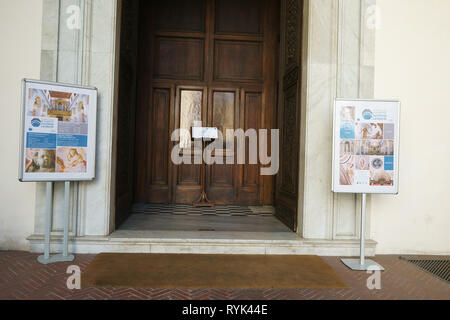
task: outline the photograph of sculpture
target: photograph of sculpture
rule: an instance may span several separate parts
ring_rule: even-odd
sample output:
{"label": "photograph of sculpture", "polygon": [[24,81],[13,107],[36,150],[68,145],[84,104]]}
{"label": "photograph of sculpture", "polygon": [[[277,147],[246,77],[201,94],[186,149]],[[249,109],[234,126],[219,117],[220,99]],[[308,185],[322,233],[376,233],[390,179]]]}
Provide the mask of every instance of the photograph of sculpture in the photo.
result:
{"label": "photograph of sculpture", "polygon": [[379,123],[357,123],[356,130],[356,139],[364,140],[367,139],[383,139],[383,124]]}
{"label": "photograph of sculpture", "polygon": [[27,149],[26,151],[25,168],[25,172],[30,173],[44,173],[55,172],[55,150],[45,149]]}
{"label": "photograph of sculpture", "polygon": [[341,155],[340,160],[340,185],[353,185],[354,179],[354,170],[355,156],[353,155]]}
{"label": "photograph of sculpture", "polygon": [[368,156],[356,156],[355,159],[356,169],[359,170],[369,170],[370,166],[370,157]]}
{"label": "photograph of sculpture", "polygon": [[341,122],[355,122],[355,107],[353,106],[345,106],[347,107],[342,107],[340,115]]}
{"label": "photograph of sculpture", "polygon": [[56,172],[63,173],[85,173],[87,169],[87,153],[86,148],[64,147],[58,147],[56,151]]}

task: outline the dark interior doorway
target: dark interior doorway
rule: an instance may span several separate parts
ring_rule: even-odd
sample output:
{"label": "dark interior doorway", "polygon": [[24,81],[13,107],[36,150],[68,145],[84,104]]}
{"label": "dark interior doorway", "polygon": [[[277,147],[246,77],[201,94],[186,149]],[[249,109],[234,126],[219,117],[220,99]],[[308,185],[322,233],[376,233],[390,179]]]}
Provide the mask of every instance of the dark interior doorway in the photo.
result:
{"label": "dark interior doorway", "polygon": [[[275,0],[176,0],[154,1],[125,0],[122,4],[119,86],[119,102],[117,124],[116,219],[116,228],[130,216],[132,203],[191,204],[200,194],[200,165],[173,165],[170,156],[174,143],[170,141],[171,133],[178,128],[190,128],[194,120],[201,121],[204,126],[214,126],[220,129],[281,129],[280,144],[280,170],[278,176],[260,176],[259,165],[213,165],[208,168],[206,185],[209,198],[219,205],[272,205],[277,207],[276,215],[292,229],[296,229],[298,160],[299,82],[287,84],[285,72],[279,73],[280,41],[280,11],[287,10],[286,3]],[[187,140],[185,148],[192,147]],[[223,152],[228,147],[225,141]]]}

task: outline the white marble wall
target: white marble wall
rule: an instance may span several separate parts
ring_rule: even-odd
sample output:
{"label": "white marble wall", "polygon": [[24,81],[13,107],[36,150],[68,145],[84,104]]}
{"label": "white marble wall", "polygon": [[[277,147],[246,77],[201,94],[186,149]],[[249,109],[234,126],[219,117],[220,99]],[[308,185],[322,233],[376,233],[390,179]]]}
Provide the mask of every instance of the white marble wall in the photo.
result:
{"label": "white marble wall", "polygon": [[302,118],[301,163],[303,190],[301,197],[299,212],[303,215],[303,237],[313,239],[355,239],[359,237],[359,226],[360,198],[353,195],[334,194],[331,192],[333,103],[335,98],[373,98],[373,72],[374,30],[367,27],[366,18],[367,7],[375,4],[375,0],[309,0],[305,2],[304,21],[303,54]]}
{"label": "white marble wall", "polygon": [[[42,41],[41,64],[41,80],[60,81],[70,83],[78,83],[74,77],[78,72],[73,72],[80,66],[70,64],[68,59],[65,59],[66,53],[70,52],[72,57],[77,50],[78,44],[73,40],[79,37],[80,31],[76,29],[71,35],[67,31],[66,24],[62,25],[61,24],[65,17],[60,14],[62,8],[59,1],[51,0],[44,0],[43,5]],[[62,231],[62,216],[64,192],[64,183],[54,183],[54,213],[52,217],[52,234],[60,234]],[[45,192],[46,188],[44,183],[38,183],[36,190],[36,204],[35,233],[40,234],[44,233],[45,211]],[[72,234],[75,234],[76,226],[76,209],[77,187],[74,187],[71,195],[72,200],[71,203],[71,224],[70,229]],[[60,44],[61,34],[66,34],[71,39],[64,42]]]}
{"label": "white marble wall", "polygon": [[[111,205],[114,196],[112,170],[113,141],[114,101],[116,97],[116,82],[115,75],[117,66],[116,51],[116,39],[118,34],[117,19],[118,4],[116,0],[44,0],[44,6],[41,65],[41,79],[93,86],[97,87],[99,91],[97,133],[97,153],[96,158],[97,176],[94,182],[73,183],[72,202],[72,221],[71,230],[73,235],[81,236],[88,235],[106,236],[113,230]],[[60,233],[62,224],[63,192],[63,183],[56,183],[55,187],[52,235]],[[37,184],[35,234],[43,234],[44,230],[45,204],[45,184]],[[71,4],[80,7],[80,29],[73,29],[68,27],[67,20],[71,14],[67,9]]]}
{"label": "white marble wall", "polygon": [[[302,61],[302,114],[300,164],[299,234],[308,239],[344,240],[359,238],[359,199],[351,195],[335,195],[331,192],[332,120],[333,101],[336,97],[357,98],[369,98],[373,97],[374,45],[374,32],[366,26],[366,10],[377,0],[305,0],[303,18]],[[107,236],[114,228],[114,156],[115,122],[116,80],[117,64],[118,14],[121,0],[44,0],[41,75],[42,79],[53,80],[96,86],[99,90],[97,145],[97,179],[93,182],[76,184],[72,196],[72,232],[78,236]],[[37,190],[35,235],[43,234],[45,187],[39,184]],[[70,4],[79,4],[82,14],[82,25],[80,30],[69,30],[65,23],[67,16],[65,9]],[[57,183],[55,197],[55,209],[53,230],[56,235],[60,228],[60,214],[62,206],[62,187]]]}

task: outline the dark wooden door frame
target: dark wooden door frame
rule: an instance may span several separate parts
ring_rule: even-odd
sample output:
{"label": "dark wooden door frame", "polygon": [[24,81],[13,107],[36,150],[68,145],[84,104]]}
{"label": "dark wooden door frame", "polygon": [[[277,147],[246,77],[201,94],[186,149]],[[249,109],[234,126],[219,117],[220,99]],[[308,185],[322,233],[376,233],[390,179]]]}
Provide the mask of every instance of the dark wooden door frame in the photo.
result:
{"label": "dark wooden door frame", "polygon": [[135,116],[137,100],[137,62],[138,32],[139,28],[137,19],[139,8],[139,0],[127,0],[122,4],[121,13],[121,32],[119,60],[118,106],[117,120],[116,160],[115,189],[115,213],[114,220],[116,229],[129,217],[131,205],[134,200],[134,166]]}
{"label": "dark wooden door frame", "polygon": [[302,46],[303,0],[283,0],[283,13],[284,19],[282,28],[284,29],[283,49],[282,56],[283,63],[280,67],[281,75],[279,91],[283,93],[279,101],[278,120],[280,132],[280,168],[276,183],[276,217],[296,233],[298,231],[299,173],[300,150],[301,100],[301,58]]}

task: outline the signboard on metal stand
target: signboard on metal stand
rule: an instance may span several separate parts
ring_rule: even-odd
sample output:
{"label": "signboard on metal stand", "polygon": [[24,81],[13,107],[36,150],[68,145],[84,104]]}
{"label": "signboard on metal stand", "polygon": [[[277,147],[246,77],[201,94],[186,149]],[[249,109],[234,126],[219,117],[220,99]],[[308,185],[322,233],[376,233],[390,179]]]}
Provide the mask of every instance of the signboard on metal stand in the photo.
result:
{"label": "signboard on metal stand", "polygon": [[[95,179],[96,127],[97,103],[97,89],[95,88],[24,79],[22,85],[22,113],[19,176],[20,182],[46,182],[46,215],[45,246],[44,255],[39,257],[38,261],[44,264],[65,261],[72,261],[75,257],[68,253],[70,194],[71,181],[91,181]],[[53,209],[53,183],[58,181],[65,182],[64,231],[63,253],[59,255],[50,256],[51,217]]]}
{"label": "signboard on metal stand", "polygon": [[400,102],[387,100],[352,100],[336,99],[334,110],[333,153],[332,191],[336,193],[353,193],[362,195],[361,216],[361,234],[360,259],[342,259],[343,263],[353,270],[367,270],[371,267],[376,267],[380,270],[384,269],[373,260],[365,260],[365,239],[366,205],[367,194],[398,194],[399,168],[399,132]]}

